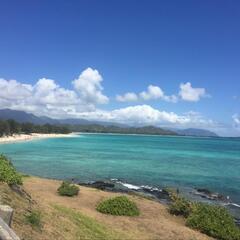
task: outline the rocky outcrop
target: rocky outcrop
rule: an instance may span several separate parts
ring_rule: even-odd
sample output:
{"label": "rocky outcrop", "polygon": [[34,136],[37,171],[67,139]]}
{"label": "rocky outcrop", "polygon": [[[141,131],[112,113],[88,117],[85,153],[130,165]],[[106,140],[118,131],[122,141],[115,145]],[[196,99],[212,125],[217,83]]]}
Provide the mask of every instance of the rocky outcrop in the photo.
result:
{"label": "rocky outcrop", "polygon": [[11,207],[4,205],[0,205],[0,240],[20,240],[20,239],[11,228],[10,229],[13,214],[13,210]]}

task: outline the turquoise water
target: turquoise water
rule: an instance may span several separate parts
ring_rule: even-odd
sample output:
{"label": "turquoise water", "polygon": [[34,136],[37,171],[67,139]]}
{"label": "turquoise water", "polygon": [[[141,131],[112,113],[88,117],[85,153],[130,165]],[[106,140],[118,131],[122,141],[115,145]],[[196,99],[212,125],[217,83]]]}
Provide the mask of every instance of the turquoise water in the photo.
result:
{"label": "turquoise water", "polygon": [[66,138],[53,138],[14,143],[15,144],[4,144],[0,145],[0,151],[10,157],[17,169],[25,173],[50,178],[75,178],[83,181],[98,180],[116,178],[137,185],[148,185],[158,187],[168,186],[179,187],[202,187],[228,195],[236,202],[240,203],[240,139],[222,138],[204,138],[182,137],[152,136],[93,134],[82,134],[78,136]]}

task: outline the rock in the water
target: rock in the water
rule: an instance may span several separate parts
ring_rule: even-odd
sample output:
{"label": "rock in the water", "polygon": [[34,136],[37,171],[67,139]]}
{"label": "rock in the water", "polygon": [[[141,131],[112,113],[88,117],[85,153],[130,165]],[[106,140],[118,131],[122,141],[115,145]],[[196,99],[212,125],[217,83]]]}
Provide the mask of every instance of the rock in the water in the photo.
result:
{"label": "rock in the water", "polygon": [[96,182],[86,183],[82,183],[79,185],[83,185],[95,188],[102,190],[113,189],[115,187],[114,183],[107,182],[103,181],[94,181]]}
{"label": "rock in the water", "polygon": [[228,197],[223,196],[222,194],[211,192],[210,190],[203,188],[197,188],[196,190],[197,192],[195,193],[203,198],[206,198],[210,200],[223,201],[229,201]]}

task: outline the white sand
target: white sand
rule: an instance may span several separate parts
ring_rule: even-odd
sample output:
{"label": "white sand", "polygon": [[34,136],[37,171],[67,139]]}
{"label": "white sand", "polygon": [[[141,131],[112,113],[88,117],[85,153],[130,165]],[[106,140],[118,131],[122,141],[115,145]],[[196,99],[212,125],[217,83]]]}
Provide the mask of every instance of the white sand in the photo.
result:
{"label": "white sand", "polygon": [[66,137],[71,137],[75,135],[73,134],[47,134],[37,133],[33,133],[29,135],[25,134],[15,134],[11,136],[8,136],[0,137],[0,144],[3,143],[12,143],[20,141],[27,141],[36,139],[45,138],[49,138]]}

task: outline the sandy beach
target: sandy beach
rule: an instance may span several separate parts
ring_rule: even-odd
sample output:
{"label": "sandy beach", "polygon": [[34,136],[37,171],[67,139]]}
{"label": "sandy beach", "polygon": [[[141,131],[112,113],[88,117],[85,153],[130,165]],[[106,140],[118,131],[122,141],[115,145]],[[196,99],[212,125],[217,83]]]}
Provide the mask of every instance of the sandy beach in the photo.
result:
{"label": "sandy beach", "polygon": [[15,134],[11,136],[8,136],[0,137],[0,144],[7,143],[12,143],[22,141],[28,141],[36,139],[47,138],[67,137],[71,137],[74,136],[74,133],[66,134],[57,134],[53,133],[49,134],[37,133],[33,133],[31,134]]}

